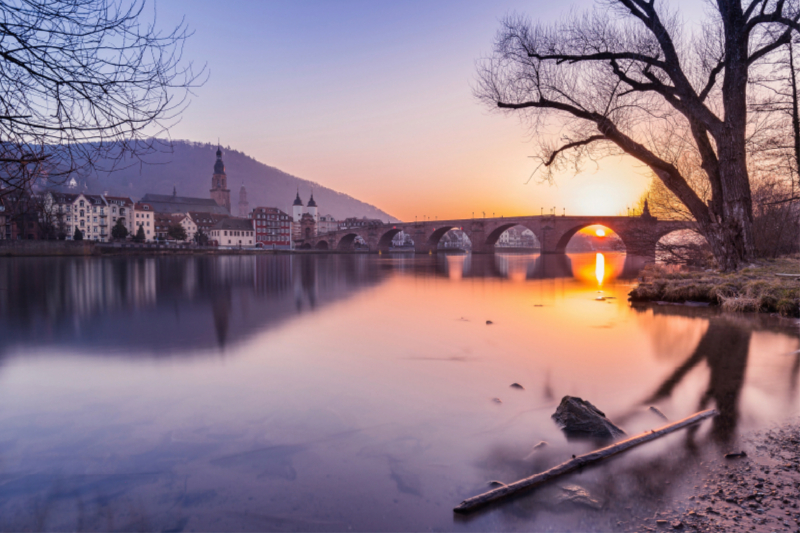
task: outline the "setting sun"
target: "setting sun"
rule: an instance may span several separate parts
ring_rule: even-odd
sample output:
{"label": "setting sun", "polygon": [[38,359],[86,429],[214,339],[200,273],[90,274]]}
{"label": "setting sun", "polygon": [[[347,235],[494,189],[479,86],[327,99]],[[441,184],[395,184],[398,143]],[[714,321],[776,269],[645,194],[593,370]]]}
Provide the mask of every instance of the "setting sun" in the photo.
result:
{"label": "setting sun", "polygon": [[605,237],[606,233],[604,229],[602,228],[598,228],[596,231],[596,236],[601,237]]}

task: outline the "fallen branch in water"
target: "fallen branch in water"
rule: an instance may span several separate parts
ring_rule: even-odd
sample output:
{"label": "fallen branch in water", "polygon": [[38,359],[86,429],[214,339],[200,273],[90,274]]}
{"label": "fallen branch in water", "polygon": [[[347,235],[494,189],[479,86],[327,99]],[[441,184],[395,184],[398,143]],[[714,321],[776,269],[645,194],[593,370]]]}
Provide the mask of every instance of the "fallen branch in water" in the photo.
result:
{"label": "fallen branch in water", "polygon": [[546,471],[484,493],[465,500],[453,510],[458,513],[467,513],[491,502],[534,487],[590,464],[618,454],[639,445],[656,439],[675,431],[692,425],[705,419],[719,414],[715,409],[709,409],[695,414],[679,421],[666,425],[656,430],[651,430],[636,436],[574,458]]}

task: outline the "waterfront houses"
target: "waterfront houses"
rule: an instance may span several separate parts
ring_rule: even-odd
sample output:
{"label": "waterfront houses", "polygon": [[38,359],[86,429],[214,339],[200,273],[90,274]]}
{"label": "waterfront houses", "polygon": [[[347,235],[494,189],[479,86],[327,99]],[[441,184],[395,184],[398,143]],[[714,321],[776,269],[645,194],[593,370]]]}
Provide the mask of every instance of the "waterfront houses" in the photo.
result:
{"label": "waterfront houses", "polygon": [[267,248],[276,249],[291,249],[291,232],[292,220],[290,216],[279,209],[272,207],[257,207],[248,215],[252,220],[255,233],[255,241],[256,245]]}
{"label": "waterfront houses", "polygon": [[224,218],[212,227],[208,235],[209,239],[209,243],[215,244],[221,247],[234,247],[241,248],[254,246],[254,232],[252,220],[239,218]]}

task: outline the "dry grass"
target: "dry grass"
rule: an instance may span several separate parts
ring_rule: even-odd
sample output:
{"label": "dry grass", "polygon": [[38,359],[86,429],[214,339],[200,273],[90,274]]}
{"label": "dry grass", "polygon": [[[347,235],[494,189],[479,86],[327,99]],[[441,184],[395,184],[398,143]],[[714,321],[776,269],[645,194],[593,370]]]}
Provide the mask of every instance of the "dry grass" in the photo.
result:
{"label": "dry grass", "polygon": [[649,265],[642,273],[640,284],[629,294],[632,301],[658,301],[681,302],[688,301],[709,302],[720,306],[726,310],[742,312],[768,312],[795,317],[800,316],[800,278],[782,277],[777,273],[800,274],[800,256],[794,255],[773,259],[762,260],[755,264],[734,273],[721,273],[714,271],[691,271],[671,265]]}

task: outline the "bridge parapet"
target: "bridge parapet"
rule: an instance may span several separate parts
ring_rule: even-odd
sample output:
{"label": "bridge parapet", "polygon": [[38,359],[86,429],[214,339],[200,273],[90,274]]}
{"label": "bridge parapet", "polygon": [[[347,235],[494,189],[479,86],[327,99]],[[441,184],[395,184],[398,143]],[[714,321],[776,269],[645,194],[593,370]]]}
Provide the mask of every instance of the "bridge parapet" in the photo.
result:
{"label": "bridge parapet", "polygon": [[600,225],[607,227],[619,235],[631,255],[654,256],[656,244],[661,237],[673,231],[694,228],[694,222],[674,221],[662,221],[652,217],[581,217],[533,216],[527,217],[472,219],[399,223],[340,230],[298,241],[296,247],[306,249],[349,251],[355,250],[356,237],[362,237],[371,252],[385,251],[389,249],[392,239],[401,231],[410,235],[414,243],[414,251],[418,253],[430,253],[437,250],[440,239],[451,229],[461,229],[471,240],[473,253],[494,253],[496,243],[504,231],[515,226],[521,226],[531,230],[540,242],[542,253],[565,253],[566,246],[576,233],[587,226]]}

